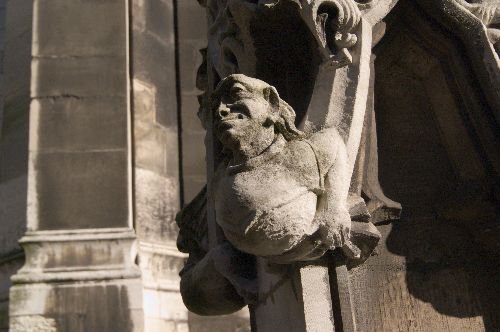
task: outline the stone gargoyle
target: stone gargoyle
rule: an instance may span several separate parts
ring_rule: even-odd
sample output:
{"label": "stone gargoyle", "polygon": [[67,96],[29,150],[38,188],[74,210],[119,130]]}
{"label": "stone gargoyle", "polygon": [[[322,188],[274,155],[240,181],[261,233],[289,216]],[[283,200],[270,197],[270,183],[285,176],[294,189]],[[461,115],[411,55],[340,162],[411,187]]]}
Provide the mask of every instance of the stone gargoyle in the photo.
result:
{"label": "stone gargoyle", "polygon": [[[181,274],[181,291],[185,302],[189,309],[200,314],[220,314],[232,312],[255,299],[252,282],[256,273],[251,266],[255,256],[267,258],[272,263],[284,264],[317,259],[327,251],[339,248],[347,258],[358,260],[367,259],[381,236],[367,218],[368,212],[352,213],[359,210],[359,202],[349,196],[350,176],[345,142],[335,128],[327,128],[307,135],[295,127],[295,110],[280,98],[276,89],[263,81],[240,74],[234,74],[223,79],[218,85],[212,97],[214,117],[214,133],[222,144],[226,158],[220,164],[214,176],[214,190],[216,221],[221,228],[227,241],[212,249],[208,249],[206,217],[206,192],[202,191],[177,217],[180,230],[178,246],[181,251],[190,253],[190,257]],[[223,303],[217,300],[225,293]]]}

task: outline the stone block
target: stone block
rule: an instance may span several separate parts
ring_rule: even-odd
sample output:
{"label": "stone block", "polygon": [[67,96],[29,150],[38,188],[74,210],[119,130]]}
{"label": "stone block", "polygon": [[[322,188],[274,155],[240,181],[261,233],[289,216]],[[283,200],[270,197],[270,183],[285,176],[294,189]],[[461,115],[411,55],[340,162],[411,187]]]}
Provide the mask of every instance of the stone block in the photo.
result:
{"label": "stone block", "polygon": [[87,152],[70,152],[39,153],[36,157],[32,174],[37,197],[36,215],[39,229],[53,230],[59,229],[127,227],[129,223],[127,157],[127,150],[117,150],[115,151]]}
{"label": "stone block", "polygon": [[79,97],[92,96],[126,96],[127,88],[126,57],[83,57],[81,58],[34,58],[32,64],[32,71],[33,75],[31,89],[32,97],[75,96]]}
{"label": "stone block", "polygon": [[167,167],[166,163],[167,157],[167,152],[166,148],[167,142],[167,136],[164,128],[155,124],[140,122],[136,122],[134,125],[134,134],[135,158],[134,162],[136,166],[153,171],[161,175],[167,175]]}
{"label": "stone block", "polygon": [[188,332],[185,330],[178,330],[176,322],[172,321],[166,321],[161,319],[145,317],[145,331],[153,331],[174,332],[179,332],[184,331]]}
{"label": "stone block", "polygon": [[165,45],[174,45],[173,5],[172,0],[133,0],[132,15],[132,26],[135,31],[149,34],[160,42]]}
{"label": "stone block", "polygon": [[178,322],[181,321],[187,321],[188,317],[187,309],[185,307],[183,303],[182,298],[179,292],[161,291],[157,293],[159,293],[161,303],[160,310],[160,317],[165,320],[170,320]]}
{"label": "stone block", "polygon": [[143,306],[145,317],[154,317],[158,318],[160,315],[160,305],[161,307],[160,299],[160,295],[158,291],[148,289],[144,289],[143,294],[144,298],[143,299]]}
{"label": "stone block", "polygon": [[124,149],[127,145],[127,109],[125,97],[111,98],[100,98],[83,99],[71,98],[43,99],[32,101],[31,114],[32,119],[37,119],[38,139],[35,147],[40,151],[81,151],[115,149]]}
{"label": "stone block", "polygon": [[176,124],[171,127],[166,127],[158,124],[156,120],[157,116],[157,90],[155,86],[144,82],[138,79],[134,79],[134,133],[135,155],[135,162],[136,166],[153,171],[161,175],[174,177],[178,177],[178,134]]}
{"label": "stone block", "polygon": [[135,187],[136,229],[138,237],[141,241],[157,243],[175,242],[178,230],[175,220],[175,216],[179,207],[179,185],[177,179],[161,176],[154,172],[136,167],[135,174]]}
{"label": "stone block", "polygon": [[189,313],[189,332],[204,332],[208,331],[233,332],[251,332],[249,314],[247,306],[241,310],[230,315],[212,316],[199,316],[193,313]]}
{"label": "stone block", "polygon": [[[13,283],[66,281],[75,279],[84,280],[93,279],[126,278],[139,275],[137,267],[133,262],[131,253],[135,238],[135,234],[132,229],[125,227],[120,228],[104,229],[95,228],[89,229],[79,229],[63,231],[59,230],[47,231],[27,231],[25,235],[20,241],[25,253],[25,263],[22,269],[12,279]],[[91,274],[97,270],[103,271],[99,276]]]}
{"label": "stone block", "polygon": [[141,286],[139,279],[127,279],[123,280],[74,282],[64,283],[15,285],[11,291],[10,316],[10,331],[72,331],[76,332],[93,331],[130,331],[136,332],[143,331],[142,310],[142,299],[139,294]]}
{"label": "stone block", "polygon": [[111,55],[126,56],[126,2],[119,0],[95,1],[35,0],[34,13],[35,17],[33,31],[33,56],[54,55],[76,55],[80,56]]}
{"label": "stone block", "polygon": [[156,109],[156,120],[161,124],[165,126],[177,126],[177,120],[176,82],[175,61],[174,45],[165,45],[161,43],[154,37],[146,33],[141,33],[134,31],[133,41],[134,45],[133,56],[134,74],[134,78],[144,82],[156,89],[155,105]]}
{"label": "stone block", "polygon": [[[168,303],[160,310],[167,310],[180,314],[182,319],[186,319],[186,313],[185,308],[182,302],[179,292],[180,288],[180,280],[179,273],[183,266],[186,258],[186,255],[179,252],[176,246],[175,239],[169,239],[157,241],[157,239],[144,238],[142,235],[140,239],[138,259],[142,274],[142,278],[145,289],[156,291],[172,295],[175,300],[164,302],[165,299],[161,299],[160,303]],[[167,316],[171,319],[174,316]],[[168,317],[162,316],[164,318]]]}

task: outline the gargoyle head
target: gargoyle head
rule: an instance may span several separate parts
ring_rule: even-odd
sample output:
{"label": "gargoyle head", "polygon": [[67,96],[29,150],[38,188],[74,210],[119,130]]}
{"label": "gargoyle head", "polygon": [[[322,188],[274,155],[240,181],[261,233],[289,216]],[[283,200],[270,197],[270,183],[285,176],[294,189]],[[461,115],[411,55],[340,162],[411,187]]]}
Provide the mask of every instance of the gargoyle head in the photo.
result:
{"label": "gargoyle head", "polygon": [[295,127],[295,113],[291,106],[280,98],[275,88],[263,81],[240,74],[235,74],[227,77],[219,83],[212,97],[215,120],[214,125],[215,133],[224,146],[231,151],[240,150],[250,158],[259,154],[273,142],[276,136],[281,134],[287,141],[300,138],[304,134]]}

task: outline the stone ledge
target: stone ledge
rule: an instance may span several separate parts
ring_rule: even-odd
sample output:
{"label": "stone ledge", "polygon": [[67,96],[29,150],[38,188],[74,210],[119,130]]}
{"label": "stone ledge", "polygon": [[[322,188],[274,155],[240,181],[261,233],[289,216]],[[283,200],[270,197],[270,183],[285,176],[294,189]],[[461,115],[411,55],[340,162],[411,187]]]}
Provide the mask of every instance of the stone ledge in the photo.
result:
{"label": "stone ledge", "polygon": [[26,263],[11,279],[14,284],[31,283],[100,280],[140,278],[140,269],[133,263],[136,255],[135,246],[135,234],[133,230],[128,228],[105,228],[103,229],[86,229],[63,231],[59,230],[51,231],[30,231],[19,241],[26,253]]}
{"label": "stone ledge", "polygon": [[172,243],[168,244],[164,244],[150,243],[142,241],[139,241],[139,248],[140,252],[145,253],[152,253],[182,258],[187,258],[188,256],[187,254],[179,252],[175,244]]}
{"label": "stone ledge", "polygon": [[140,241],[138,246],[139,252],[139,265],[141,269],[144,289],[159,291],[174,292],[179,292],[180,288],[180,279],[178,274],[184,264],[187,255],[179,252],[173,243],[164,244],[150,243]]}
{"label": "stone ledge", "polygon": [[65,230],[31,230],[26,232],[24,237],[20,239],[19,243],[46,242],[82,241],[89,240],[124,239],[135,239],[136,237],[135,232],[129,228],[125,227],[123,228],[97,228],[87,229]]}
{"label": "stone ledge", "polygon": [[46,272],[30,272],[32,273],[22,272],[11,277],[13,284],[45,283],[69,282],[109,280],[120,279],[135,279],[140,277],[140,271],[136,268],[131,268],[127,270],[121,269],[111,269],[91,270],[91,269],[79,271],[68,271],[48,273]]}

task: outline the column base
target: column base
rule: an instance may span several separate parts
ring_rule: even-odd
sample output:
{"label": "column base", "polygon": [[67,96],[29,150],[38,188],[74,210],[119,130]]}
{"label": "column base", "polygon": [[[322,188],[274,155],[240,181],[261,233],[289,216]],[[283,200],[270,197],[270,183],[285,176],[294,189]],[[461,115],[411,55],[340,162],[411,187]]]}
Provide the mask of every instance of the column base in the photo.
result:
{"label": "column base", "polygon": [[139,241],[139,263],[143,277],[144,317],[145,331],[180,332],[188,332],[188,312],[182,301],[180,293],[180,278],[178,274],[183,265],[187,255],[180,253],[176,248],[174,243],[161,244]]}
{"label": "column base", "polygon": [[138,267],[134,263],[135,255],[135,232],[127,227],[119,229],[93,229],[62,231],[37,231],[27,232],[20,242],[26,252],[26,263],[12,278],[13,286],[10,291],[9,316],[10,331],[143,331],[142,284]]}

